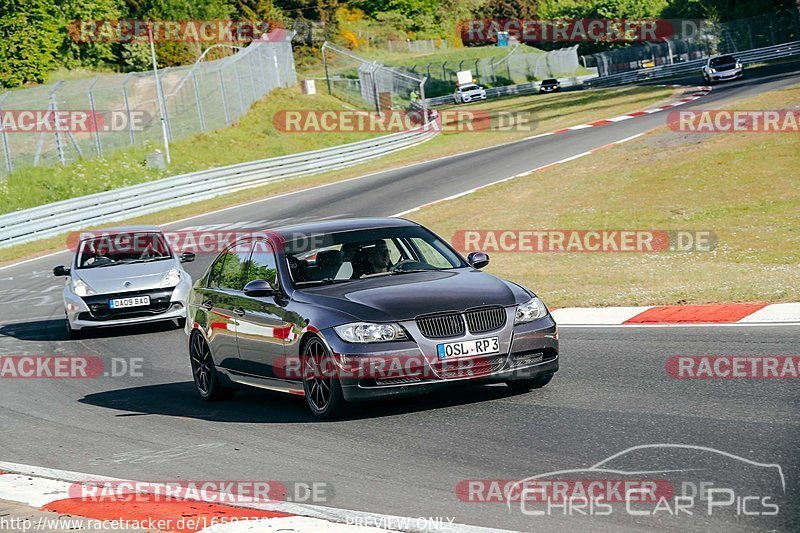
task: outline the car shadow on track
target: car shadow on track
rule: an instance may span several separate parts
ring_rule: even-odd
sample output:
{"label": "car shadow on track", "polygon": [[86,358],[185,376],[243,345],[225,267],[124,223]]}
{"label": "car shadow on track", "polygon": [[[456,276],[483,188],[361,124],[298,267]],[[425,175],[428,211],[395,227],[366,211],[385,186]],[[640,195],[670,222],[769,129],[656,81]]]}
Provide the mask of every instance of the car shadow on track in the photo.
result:
{"label": "car shadow on track", "polygon": [[[0,336],[6,336],[25,341],[65,341],[70,340],[65,325],[65,319],[61,318],[24,322],[7,323],[0,325]],[[84,340],[145,334],[152,333],[159,333],[176,329],[175,323],[171,321],[165,321],[110,328],[99,328],[82,331],[80,340]]]}
{"label": "car shadow on track", "polygon": [[[323,422],[310,415],[304,398],[257,390],[240,390],[233,399],[219,402],[204,402],[197,395],[192,381],[113,390],[90,394],[81,399],[80,403],[122,411],[119,417],[137,416],[153,414],[173,417],[192,418],[216,422],[249,423],[298,423]],[[449,390],[416,397],[348,404],[349,414],[333,423],[384,417],[431,410],[452,408],[470,404],[506,398],[520,394],[502,385],[485,385]]]}

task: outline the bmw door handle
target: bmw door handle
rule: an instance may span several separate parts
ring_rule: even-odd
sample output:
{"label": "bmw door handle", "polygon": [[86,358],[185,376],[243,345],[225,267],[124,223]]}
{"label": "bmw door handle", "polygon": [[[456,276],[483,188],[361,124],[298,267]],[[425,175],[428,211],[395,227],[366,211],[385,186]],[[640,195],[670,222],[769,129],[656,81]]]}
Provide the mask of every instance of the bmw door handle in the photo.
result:
{"label": "bmw door handle", "polygon": [[200,303],[200,307],[208,311],[210,311],[213,307],[213,305],[211,301],[204,301],[201,305]]}
{"label": "bmw door handle", "polygon": [[233,309],[233,313],[238,316],[241,317],[245,315],[246,314],[245,310],[241,307],[236,307],[238,308]]}

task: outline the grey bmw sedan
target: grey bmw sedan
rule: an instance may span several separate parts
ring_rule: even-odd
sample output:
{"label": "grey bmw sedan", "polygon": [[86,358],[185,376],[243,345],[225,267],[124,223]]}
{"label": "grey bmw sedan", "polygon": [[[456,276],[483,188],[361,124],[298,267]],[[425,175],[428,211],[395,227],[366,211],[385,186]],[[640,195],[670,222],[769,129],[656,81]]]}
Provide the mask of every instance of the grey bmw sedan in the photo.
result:
{"label": "grey bmw sedan", "polygon": [[220,253],[203,276],[195,282],[187,303],[189,316],[186,326],[191,367],[197,392],[207,401],[228,398],[240,387],[256,387],[304,396],[314,416],[327,419],[344,413],[348,402],[423,393],[442,388],[501,382],[521,391],[544,387],[558,369],[558,328],[544,304],[528,289],[481,271],[490,261],[486,253],[474,252],[464,258],[441,238],[417,223],[397,218],[337,220],[284,227],[245,236]]}

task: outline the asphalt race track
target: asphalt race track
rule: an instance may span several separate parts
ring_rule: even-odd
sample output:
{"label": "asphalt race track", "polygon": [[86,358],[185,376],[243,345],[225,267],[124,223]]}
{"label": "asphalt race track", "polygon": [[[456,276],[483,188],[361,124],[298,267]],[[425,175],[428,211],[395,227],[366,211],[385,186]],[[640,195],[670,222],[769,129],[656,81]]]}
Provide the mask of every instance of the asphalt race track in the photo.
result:
{"label": "asphalt race track", "polygon": [[[415,399],[355,406],[351,419],[326,423],[313,420],[302,399],[256,391],[241,393],[229,403],[204,404],[194,394],[184,333],[167,324],[96,333],[80,341],[65,339],[60,280],[51,275],[52,266],[69,262],[67,253],[0,269],[0,353],[4,355],[90,355],[105,359],[143,357],[142,376],[92,379],[5,379],[0,386],[0,458],[5,461],[138,480],[252,480],[319,481],[332,483],[334,496],[327,506],[404,516],[453,517],[460,523],[515,530],[654,530],[800,530],[800,451],[800,402],[795,380],[675,380],[664,371],[668,357],[689,354],[746,355],[798,355],[800,326],[562,328],[561,370],[551,384],[538,391],[517,395],[504,386],[489,386]],[[459,481],[474,479],[515,480],[556,470],[585,468],[629,447],[652,443],[690,444],[722,450],[757,462],[780,464],[786,477],[785,502],[778,517],[742,517],[731,511],[710,516],[637,518],[621,512],[606,516],[529,516],[502,503],[461,502],[455,490]],[[666,111],[603,126],[533,139],[373,175],[226,210],[172,225],[168,228],[267,220],[276,224],[315,219],[354,216],[390,215],[617,141],[664,124]],[[717,85],[709,95],[685,107],[709,110],[739,98],[800,83],[800,62],[748,72],[745,80]],[[209,262],[200,257],[186,269],[197,277]]]}

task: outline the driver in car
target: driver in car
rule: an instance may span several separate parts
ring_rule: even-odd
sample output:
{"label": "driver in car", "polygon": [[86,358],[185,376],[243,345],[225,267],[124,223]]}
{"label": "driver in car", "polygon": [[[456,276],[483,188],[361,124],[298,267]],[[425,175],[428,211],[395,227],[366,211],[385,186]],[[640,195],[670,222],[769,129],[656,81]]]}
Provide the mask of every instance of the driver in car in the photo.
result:
{"label": "driver in car", "polygon": [[368,262],[372,270],[371,274],[384,272],[388,272],[391,265],[390,252],[384,240],[378,240],[373,245],[368,248]]}

